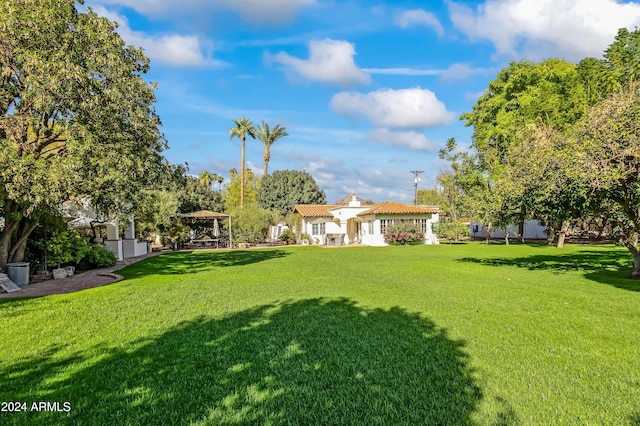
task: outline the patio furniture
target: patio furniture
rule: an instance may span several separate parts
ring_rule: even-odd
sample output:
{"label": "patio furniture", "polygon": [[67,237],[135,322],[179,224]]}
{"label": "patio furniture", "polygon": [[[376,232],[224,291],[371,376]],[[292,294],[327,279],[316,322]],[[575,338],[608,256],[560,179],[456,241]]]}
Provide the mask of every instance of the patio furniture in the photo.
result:
{"label": "patio furniture", "polygon": [[326,245],[331,246],[340,246],[344,245],[344,234],[327,233],[326,236],[325,241]]}
{"label": "patio furniture", "polygon": [[208,238],[203,238],[195,240],[192,240],[193,246],[195,248],[215,248],[219,248],[219,239],[215,239],[207,237]]}
{"label": "patio furniture", "polygon": [[[205,234],[198,238],[190,240],[193,248],[224,248],[228,246],[232,246],[231,227],[231,217],[225,214],[204,210],[189,213],[185,213],[177,215],[178,219],[188,224],[210,224],[211,226],[207,226],[207,232],[209,232],[215,237],[213,238]],[[225,218],[228,218],[228,224],[227,231],[221,231],[219,221]]]}

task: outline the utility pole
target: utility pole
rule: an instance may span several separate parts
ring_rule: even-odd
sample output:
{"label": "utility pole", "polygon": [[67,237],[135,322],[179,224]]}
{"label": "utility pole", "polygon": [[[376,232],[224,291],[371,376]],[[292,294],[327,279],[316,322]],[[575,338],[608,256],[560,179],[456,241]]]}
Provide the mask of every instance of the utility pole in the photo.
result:
{"label": "utility pole", "polygon": [[419,176],[420,174],[424,173],[424,171],[414,170],[409,172],[412,173],[415,175],[414,180],[414,189],[415,187],[414,195],[415,193],[414,204],[417,205],[418,203],[417,195],[418,187],[418,182],[421,180]]}

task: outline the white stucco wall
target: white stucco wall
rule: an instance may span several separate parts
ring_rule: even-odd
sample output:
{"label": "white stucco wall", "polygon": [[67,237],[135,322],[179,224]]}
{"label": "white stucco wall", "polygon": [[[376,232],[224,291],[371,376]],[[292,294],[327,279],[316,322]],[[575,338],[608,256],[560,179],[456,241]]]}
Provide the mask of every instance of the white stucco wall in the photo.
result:
{"label": "white stucco wall", "polygon": [[[343,233],[339,225],[331,221],[325,223],[325,233],[321,234],[313,234],[313,224],[305,221],[303,221],[302,232],[310,235],[312,239],[313,244],[325,245],[325,241],[326,233],[334,233],[338,234]],[[317,226],[320,228],[320,225]]]}
{"label": "white stucco wall", "polygon": [[[525,239],[547,239],[546,227],[542,226],[537,220],[529,220],[525,221],[524,236]],[[469,227],[473,230],[475,224],[478,228],[478,232],[472,232],[471,235],[474,238],[486,238],[487,232],[486,224],[471,223]],[[516,238],[518,233],[518,229],[517,225],[512,225],[508,227],[509,238]],[[491,231],[490,238],[500,239],[504,239],[504,232],[501,230]]]}
{"label": "white stucco wall", "polygon": [[[353,241],[349,241],[347,235],[347,224],[349,219],[356,218],[360,219],[360,231],[356,238],[356,242],[366,245],[373,246],[384,246],[389,245],[384,241],[384,237],[381,232],[381,220],[409,220],[427,218],[414,215],[384,215],[358,216],[358,214],[371,208],[367,206],[362,207],[358,206],[343,206],[330,210],[336,220],[340,220],[339,224],[334,221],[325,222],[325,232],[321,235],[313,234],[313,225],[311,222],[315,221],[319,218],[307,218],[303,219],[302,232],[310,235],[314,244],[325,245],[326,234],[345,234],[345,244],[353,243]],[[430,214],[430,219],[427,219],[427,231],[425,235],[425,244],[437,244],[438,240],[432,231],[432,224],[439,222],[439,214]],[[373,232],[370,232],[370,222],[373,222]]]}
{"label": "white stucco wall", "polygon": [[[369,234],[369,221],[362,222],[362,228],[361,239],[363,244],[373,246],[387,246],[388,244],[384,241],[384,237],[381,232],[381,220],[408,220],[419,219],[421,217],[411,216],[388,215],[390,216],[376,216],[373,220],[373,234]],[[433,214],[430,219],[427,220],[427,231],[425,235],[425,244],[437,244],[438,242],[437,236],[433,234],[432,229],[433,223],[437,223],[439,219],[439,214]]]}

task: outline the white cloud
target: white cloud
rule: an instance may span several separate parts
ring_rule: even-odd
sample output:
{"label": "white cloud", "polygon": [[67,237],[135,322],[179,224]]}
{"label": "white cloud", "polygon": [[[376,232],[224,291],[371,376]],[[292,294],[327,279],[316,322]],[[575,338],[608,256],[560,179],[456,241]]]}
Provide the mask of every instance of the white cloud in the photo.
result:
{"label": "white cloud", "polygon": [[353,59],[356,53],[354,45],[346,41],[326,39],[319,41],[310,41],[309,46],[309,59],[305,60],[294,57],[284,52],[268,56],[267,59],[284,65],[306,80],[316,81],[345,86],[349,86],[357,84],[367,84],[371,82],[370,75],[358,68]]}
{"label": "white cloud", "polygon": [[407,67],[391,68],[365,68],[364,71],[370,74],[412,76],[438,76],[443,80],[465,80],[475,75],[488,73],[492,74],[498,71],[494,68],[476,68],[464,63],[454,63],[446,69],[411,68]]}
{"label": "white cloud", "polygon": [[417,25],[426,26],[432,29],[440,36],[444,36],[444,30],[438,18],[433,14],[422,9],[414,9],[412,10],[406,10],[396,16],[394,20],[397,26],[404,28]]}
{"label": "white cloud", "polygon": [[475,68],[467,64],[463,63],[454,63],[445,70],[441,75],[441,79],[446,81],[459,80],[466,80],[476,75],[489,74],[493,74],[497,72],[497,69],[491,68]]}
{"label": "white cloud", "polygon": [[127,44],[137,47],[142,47],[149,58],[158,60],[170,65],[177,66],[200,66],[206,63],[202,50],[198,37],[191,35],[166,34],[157,36],[151,36],[142,32],[132,30],[129,25],[127,18],[112,12],[100,6],[94,9],[97,14],[118,23],[117,32]]}
{"label": "white cloud", "polygon": [[413,68],[401,67],[399,68],[364,68],[363,71],[370,74],[389,75],[414,76],[435,76],[440,75],[446,72],[446,70],[438,69],[429,69]]}
{"label": "white cloud", "polygon": [[98,4],[104,4],[119,5],[135,9],[138,13],[148,16],[173,16],[177,14],[186,15],[196,13],[200,15],[215,13],[220,10],[229,10],[238,14],[247,22],[258,25],[272,26],[289,23],[297,17],[304,8],[316,5],[317,0],[190,0],[182,0],[178,2],[174,0],[89,0],[87,5]]}
{"label": "white cloud", "polygon": [[335,185],[343,195],[352,192],[363,198],[371,198],[377,202],[392,200],[398,201],[411,200],[413,197],[413,176],[409,173],[410,167],[405,171],[384,167],[386,168],[368,168],[354,171],[354,175],[350,181],[340,183],[336,182]]}
{"label": "white cloud", "polygon": [[373,142],[390,146],[406,148],[419,151],[434,151],[435,147],[424,135],[414,131],[392,131],[386,128],[371,130],[367,135],[367,139]]}
{"label": "white cloud", "polygon": [[449,10],[452,22],[472,40],[490,40],[495,46],[496,54],[512,57],[526,56],[532,59],[542,59],[547,57],[560,56],[570,60],[578,60],[587,56],[600,56],[608,45],[613,42],[615,34],[620,27],[630,28],[640,25],[640,4],[613,0],[487,0],[476,8],[475,10],[461,3],[449,2]]}
{"label": "white cloud", "polygon": [[337,113],[352,117],[365,116],[374,126],[397,129],[416,129],[441,126],[451,123],[455,118],[454,114],[446,109],[445,105],[429,89],[415,88],[395,90],[389,89],[382,89],[365,94],[354,92],[341,92],[333,96],[330,105],[333,110]]}

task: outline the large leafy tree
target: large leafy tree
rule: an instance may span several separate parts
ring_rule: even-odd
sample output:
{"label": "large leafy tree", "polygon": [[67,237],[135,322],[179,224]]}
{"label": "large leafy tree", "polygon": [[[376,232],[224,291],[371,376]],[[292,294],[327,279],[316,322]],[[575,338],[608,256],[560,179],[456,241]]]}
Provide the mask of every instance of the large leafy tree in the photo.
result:
{"label": "large leafy tree", "polygon": [[230,140],[232,140],[236,137],[241,140],[241,158],[240,181],[240,209],[244,206],[245,175],[245,143],[247,135],[255,139],[256,135],[256,130],[251,120],[242,116],[240,120],[233,120],[235,127],[229,128]]}
{"label": "large leafy tree", "polygon": [[425,189],[417,191],[417,200],[416,204],[423,205],[438,206],[442,205],[443,200],[441,194],[435,189]]}
{"label": "large leafy tree", "polygon": [[268,209],[278,210],[281,214],[285,215],[291,212],[296,204],[326,204],[326,197],[324,191],[321,190],[311,175],[306,172],[291,170],[285,170],[283,171],[276,171],[270,175],[265,176],[262,180],[257,193],[257,202],[262,207]]}
{"label": "large leafy tree", "polygon": [[640,30],[629,31],[627,28],[620,28],[613,43],[606,49],[604,55],[609,77],[600,77],[600,81],[604,80],[610,83],[603,88],[608,88],[612,91],[617,91],[628,86],[636,81],[640,80]]}
{"label": "large leafy tree", "polygon": [[268,164],[270,160],[270,149],[273,144],[277,141],[283,137],[288,136],[288,133],[286,132],[286,128],[277,125],[271,129],[268,124],[263,121],[262,126],[257,129],[256,136],[260,141],[264,144],[265,148],[263,156],[264,164],[263,176],[268,176]]}
{"label": "large leafy tree", "polygon": [[521,141],[514,149],[508,165],[500,181],[500,186],[514,198],[523,202],[530,208],[533,216],[545,224],[549,232],[549,242],[555,241],[558,247],[562,247],[571,224],[597,211],[599,202],[590,195],[589,186],[582,175],[570,173],[570,165],[576,155],[575,151],[566,149],[566,144],[562,139],[562,132],[548,125],[528,125],[521,130]]}
{"label": "large leafy tree", "polygon": [[579,78],[576,65],[559,59],[550,59],[539,63],[525,60],[511,63],[498,74],[475,104],[472,111],[460,116],[467,126],[473,126],[472,147],[477,153],[480,164],[484,170],[494,173],[501,173],[503,165],[507,162],[512,148],[518,144],[517,131],[527,124],[542,122],[558,128],[562,128],[577,121],[586,108],[582,89],[576,84]]}
{"label": "large leafy tree", "polygon": [[0,265],[22,258],[27,239],[37,224],[39,215],[68,199],[89,196],[96,207],[105,214],[128,213],[133,207],[136,193],[149,182],[166,172],[167,165],[160,153],[167,144],[159,130],[160,121],[152,106],[155,101],[153,86],[142,78],[149,68],[148,60],[140,49],[125,45],[115,30],[116,24],[98,16],[90,10],[86,13],[79,13],[73,0],[17,0],[0,2],[0,203],[5,222],[0,238]]}
{"label": "large leafy tree", "polygon": [[150,237],[152,233],[167,229],[172,225],[172,221],[178,211],[178,205],[179,201],[177,193],[173,191],[150,189],[139,192],[139,201],[136,208],[135,215],[135,228],[139,239],[146,239]]}
{"label": "large leafy tree", "polygon": [[212,185],[213,181],[209,179],[204,180],[202,174],[198,177],[187,175],[183,176],[183,183],[181,187],[174,189],[178,198],[178,213],[187,213],[201,210],[222,211],[223,207],[222,195],[220,190],[213,190]]}
{"label": "large leafy tree", "polygon": [[488,180],[479,163],[477,154],[469,151],[458,151],[456,139],[451,137],[447,142],[445,147],[439,151],[439,158],[450,163],[450,170],[440,174],[437,179],[443,201],[442,207],[447,215],[454,221],[477,216],[479,194],[487,188]]}
{"label": "large leafy tree", "polygon": [[[529,193],[528,186],[537,184],[532,174],[530,179],[509,180],[503,177],[519,155],[516,151],[524,139],[521,130],[531,125],[542,124],[561,131],[568,128],[580,119],[589,106],[589,98],[580,80],[600,69],[597,63],[584,63],[581,75],[577,66],[560,59],[550,59],[539,63],[524,61],[512,63],[500,72],[474,106],[472,111],[461,116],[467,126],[473,126],[472,147],[476,154],[479,166],[489,181],[496,184],[496,190],[503,192],[506,196],[518,192],[524,195]],[[520,223],[519,234],[522,240],[524,221],[528,215],[527,210],[534,211],[540,210],[540,205],[534,203],[558,202],[543,197],[515,198],[510,196],[509,206],[513,207],[512,203],[516,204],[519,212],[514,221]],[[509,184],[511,191],[506,191],[500,187],[501,183]],[[557,197],[557,193],[549,191],[547,197]],[[514,188],[515,183],[521,184],[520,188]],[[488,197],[487,200],[492,200],[496,197]]]}
{"label": "large leafy tree", "polygon": [[227,185],[222,189],[222,199],[225,209],[226,210],[237,207],[241,208],[245,207],[241,203],[241,191],[243,191],[245,204],[254,203],[256,202],[256,195],[261,182],[259,177],[250,169],[246,169],[244,173],[244,189],[241,184],[241,175],[234,173],[234,169],[230,170],[231,179]]}
{"label": "large leafy tree", "polygon": [[573,172],[588,181],[592,196],[611,206],[610,216],[613,222],[614,236],[631,252],[633,259],[632,277],[640,279],[640,91],[637,85],[633,84],[592,108],[582,122],[578,125],[571,139],[567,149],[578,153]]}

